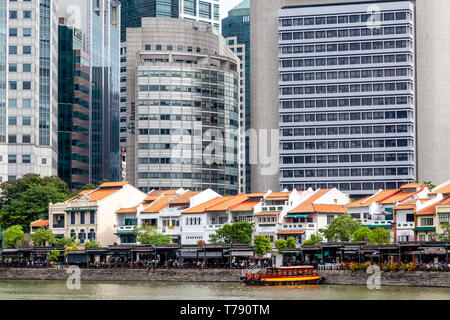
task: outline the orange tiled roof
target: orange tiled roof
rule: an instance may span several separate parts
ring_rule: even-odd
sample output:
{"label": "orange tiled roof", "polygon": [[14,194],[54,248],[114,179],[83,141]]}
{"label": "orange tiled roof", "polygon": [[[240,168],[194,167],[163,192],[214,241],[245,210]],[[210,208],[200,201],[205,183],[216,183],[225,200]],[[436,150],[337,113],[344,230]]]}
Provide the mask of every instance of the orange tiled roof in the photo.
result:
{"label": "orange tiled roof", "polygon": [[444,194],[450,194],[450,184],[447,184],[447,185],[440,188],[435,191],[430,193],[430,194],[435,195],[439,193]]}
{"label": "orange tiled roof", "polygon": [[383,190],[373,196],[371,196],[358,200],[346,205],[345,207],[349,208],[350,207],[366,207],[371,205],[372,203],[382,201],[389,197],[390,197],[395,194],[401,192],[401,190],[399,189],[386,189],[388,190]]}
{"label": "orange tiled roof", "polygon": [[137,211],[138,206],[139,208],[139,204],[135,206],[130,208],[122,208],[116,211],[117,214],[122,213],[136,213]]}
{"label": "orange tiled roof", "polygon": [[230,208],[230,211],[236,212],[241,211],[253,211],[254,206],[260,203],[259,201],[254,201],[248,200],[246,201],[241,203],[234,206]]}
{"label": "orange tiled roof", "polygon": [[83,190],[78,193],[78,195],[87,194],[93,191],[94,190],[96,189],[92,189],[90,190]]}
{"label": "orange tiled roof", "polygon": [[202,191],[188,191],[170,201],[170,204],[186,204],[190,203],[190,199],[201,192]]}
{"label": "orange tiled roof", "polygon": [[400,189],[407,189],[416,188],[416,189],[420,187],[421,186],[423,185],[420,183],[408,183],[410,184],[405,184],[400,187]]}
{"label": "orange tiled roof", "polygon": [[268,192],[255,192],[257,193],[253,193],[245,194],[249,197],[262,197]]}
{"label": "orange tiled roof", "polygon": [[428,206],[427,207],[416,212],[416,215],[434,215],[436,211],[436,206],[439,205],[440,202],[439,202],[432,205]]}
{"label": "orange tiled roof", "polygon": [[249,199],[248,198],[245,194],[241,194],[234,196],[230,197],[224,201],[216,204],[212,206],[208,207],[206,211],[226,211],[232,207],[242,203]]}
{"label": "orange tiled roof", "polygon": [[289,213],[298,213],[311,212],[315,212],[315,210],[313,206],[312,205],[314,201],[315,201],[324,195],[332,189],[319,189],[312,195],[300,204],[295,208],[289,211]]}
{"label": "orange tiled roof", "polygon": [[115,188],[122,187],[129,183],[126,181],[122,181],[118,182],[106,182],[100,185],[99,188]]}
{"label": "orange tiled roof", "polygon": [[347,213],[348,211],[348,209],[343,206],[345,205],[327,204],[313,204],[315,211],[315,212],[322,213]]}
{"label": "orange tiled roof", "polygon": [[288,199],[290,192],[273,192],[269,194],[265,199],[273,200],[282,199]]}
{"label": "orange tiled roof", "polygon": [[97,189],[92,192],[88,194],[88,196],[90,199],[91,200],[102,200],[105,198],[118,191],[121,190],[121,187],[117,188],[105,189]]}
{"label": "orange tiled roof", "polygon": [[439,205],[450,205],[450,197],[446,197],[448,198],[445,198],[439,202]]}
{"label": "orange tiled roof", "polygon": [[396,202],[400,202],[404,201],[409,198],[421,191],[423,190],[423,188],[419,190],[414,192],[406,192],[402,190],[402,191],[391,196],[379,202],[381,204],[393,204]]}
{"label": "orange tiled roof", "polygon": [[230,197],[223,197],[219,196],[217,197],[205,202],[193,207],[187,209],[182,212],[182,214],[200,213],[204,213],[208,207],[209,207],[224,201]]}
{"label": "orange tiled roof", "polygon": [[152,203],[141,212],[143,213],[158,213],[168,205],[170,199],[174,197],[176,195],[172,194],[165,194],[162,196],[157,200]]}
{"label": "orange tiled roof", "polygon": [[280,214],[281,211],[263,211],[259,212],[253,214],[255,215],[267,215]]}
{"label": "orange tiled roof", "polygon": [[153,201],[159,198],[159,195],[155,195],[151,196],[147,196],[144,200],[144,202],[148,202]]}
{"label": "orange tiled roof", "polygon": [[277,235],[283,235],[298,234],[302,234],[306,231],[300,230],[292,230],[290,231],[281,231],[277,232]]}
{"label": "orange tiled roof", "polygon": [[163,191],[159,190],[153,190],[147,194],[149,195],[147,196],[156,196],[161,195],[159,194]]}
{"label": "orange tiled roof", "polygon": [[35,221],[30,224],[31,227],[40,227],[49,226],[49,222],[48,220],[44,220],[40,219],[40,220]]}
{"label": "orange tiled roof", "polygon": [[394,207],[393,209],[396,210],[415,210],[416,206],[416,203],[414,202],[412,203],[404,204],[400,204]]}

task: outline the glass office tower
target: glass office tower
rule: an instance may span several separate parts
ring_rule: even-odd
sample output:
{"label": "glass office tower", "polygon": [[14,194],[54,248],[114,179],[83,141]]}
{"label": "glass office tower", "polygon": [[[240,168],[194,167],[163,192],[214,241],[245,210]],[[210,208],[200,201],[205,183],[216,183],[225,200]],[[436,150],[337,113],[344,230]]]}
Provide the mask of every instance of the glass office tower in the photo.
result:
{"label": "glass office tower", "polygon": [[228,17],[222,20],[222,34],[231,50],[236,53],[240,61],[240,84],[241,88],[239,106],[240,104],[240,127],[242,134],[240,138],[241,144],[240,149],[240,192],[245,193],[250,193],[251,181],[249,145],[249,137],[244,136],[246,131],[251,128],[250,117],[250,107],[251,103],[250,92],[250,0],[245,0],[228,12]]}
{"label": "glass office tower", "polygon": [[374,19],[367,11],[367,4],[345,4],[314,6],[299,6],[285,7],[279,11],[279,87],[280,139],[280,188],[304,190],[308,188],[338,188],[344,192],[355,195],[371,194],[380,189],[398,189],[403,183],[413,181],[416,173],[415,124],[415,44],[414,9],[409,1],[377,2],[380,13]]}

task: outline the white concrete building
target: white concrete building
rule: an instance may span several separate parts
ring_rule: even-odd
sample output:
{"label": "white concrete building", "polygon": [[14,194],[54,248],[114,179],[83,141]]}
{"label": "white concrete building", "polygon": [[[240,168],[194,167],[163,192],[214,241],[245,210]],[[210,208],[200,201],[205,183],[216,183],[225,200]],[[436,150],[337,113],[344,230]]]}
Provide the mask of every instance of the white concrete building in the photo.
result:
{"label": "white concrete building", "polygon": [[58,34],[57,7],[54,0],[8,1],[2,0],[0,26],[2,30],[0,38],[0,67],[1,71],[0,106],[0,181],[12,181],[29,173],[38,174],[42,176],[50,176],[57,175],[57,124],[58,110],[57,99],[58,81],[57,77],[58,55]]}
{"label": "white concrete building", "polygon": [[61,203],[49,204],[49,226],[53,233],[58,237],[74,237],[82,244],[88,241],[95,241],[104,246],[113,245],[116,241],[116,226],[117,222],[116,211],[121,208],[126,208],[141,202],[148,196],[126,182],[110,182],[104,183],[94,190],[83,191],[73,198]]}

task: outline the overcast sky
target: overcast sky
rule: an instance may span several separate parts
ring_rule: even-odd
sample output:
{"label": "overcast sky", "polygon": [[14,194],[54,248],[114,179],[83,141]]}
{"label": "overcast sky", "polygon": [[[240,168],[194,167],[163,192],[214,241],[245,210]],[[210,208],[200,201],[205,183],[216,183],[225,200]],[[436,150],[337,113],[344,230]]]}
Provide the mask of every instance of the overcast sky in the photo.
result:
{"label": "overcast sky", "polygon": [[220,3],[220,15],[221,15],[220,19],[226,18],[228,15],[228,11],[230,10],[238,4],[242,2],[244,0],[221,0]]}

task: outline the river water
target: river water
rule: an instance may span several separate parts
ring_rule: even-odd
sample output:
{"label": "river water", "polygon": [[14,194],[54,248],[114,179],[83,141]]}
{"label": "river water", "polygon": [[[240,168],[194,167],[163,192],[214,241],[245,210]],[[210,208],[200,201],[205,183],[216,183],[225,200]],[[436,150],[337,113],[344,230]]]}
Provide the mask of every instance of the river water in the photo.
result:
{"label": "river water", "polygon": [[272,299],[291,300],[325,300],[329,299],[362,300],[366,299],[375,300],[450,300],[450,288],[408,287],[381,286],[379,290],[371,290],[364,286],[321,285],[316,286],[248,287],[241,283],[199,282],[154,282],[136,281],[110,282],[82,281],[79,289],[68,289],[65,281],[0,281],[0,300],[18,299],[23,300],[43,299],[48,300],[102,300],[109,299],[132,300],[142,300],[146,299],[153,300],[206,300],[210,299],[225,300],[268,300]]}

